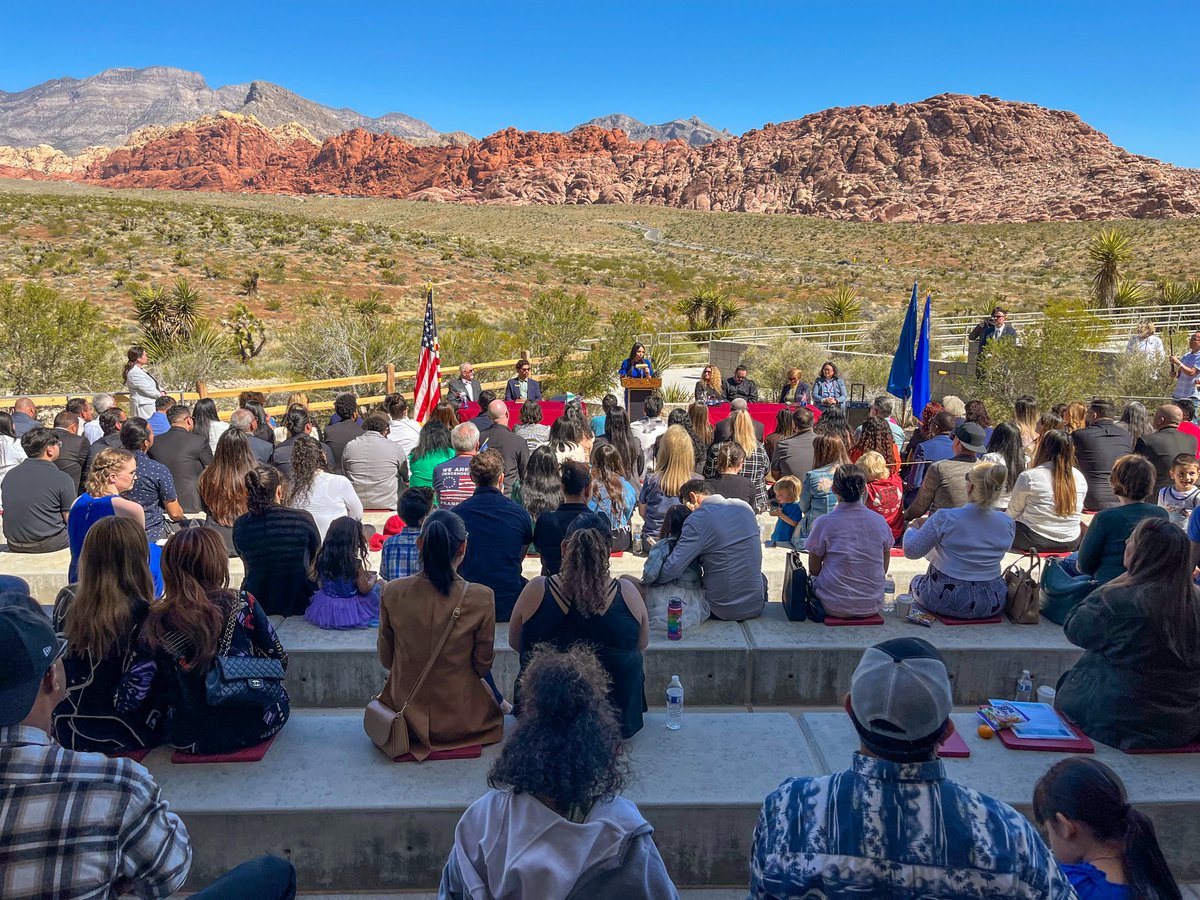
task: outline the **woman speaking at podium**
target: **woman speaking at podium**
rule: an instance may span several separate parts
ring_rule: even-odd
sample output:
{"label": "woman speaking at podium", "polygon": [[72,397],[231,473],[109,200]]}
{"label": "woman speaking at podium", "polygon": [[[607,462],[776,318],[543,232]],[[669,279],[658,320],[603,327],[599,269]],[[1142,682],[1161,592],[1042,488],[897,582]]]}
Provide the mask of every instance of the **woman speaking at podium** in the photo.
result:
{"label": "woman speaking at podium", "polygon": [[636,342],[631,349],[629,356],[623,361],[618,374],[620,378],[650,378],[654,376],[651,361],[647,356],[644,345]]}

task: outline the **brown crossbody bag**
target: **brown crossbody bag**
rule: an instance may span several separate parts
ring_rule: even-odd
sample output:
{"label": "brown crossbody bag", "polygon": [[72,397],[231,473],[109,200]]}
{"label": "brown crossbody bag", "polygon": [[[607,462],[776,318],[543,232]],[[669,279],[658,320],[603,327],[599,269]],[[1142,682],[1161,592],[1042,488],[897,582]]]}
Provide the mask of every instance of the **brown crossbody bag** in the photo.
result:
{"label": "brown crossbody bag", "polygon": [[381,695],[376,695],[365,708],[363,722],[364,730],[373,743],[392,759],[409,754],[410,740],[408,727],[404,717],[408,705],[423,685],[461,614],[462,604],[469,584],[465,581],[460,590],[458,602],[448,623],[426,665],[399,711],[393,710],[381,700]]}

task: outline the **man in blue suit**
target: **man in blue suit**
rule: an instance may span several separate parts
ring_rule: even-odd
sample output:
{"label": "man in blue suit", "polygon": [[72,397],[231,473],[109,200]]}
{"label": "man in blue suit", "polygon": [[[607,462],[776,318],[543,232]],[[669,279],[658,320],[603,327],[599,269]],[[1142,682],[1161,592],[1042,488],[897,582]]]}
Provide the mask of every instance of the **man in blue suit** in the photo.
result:
{"label": "man in blue suit", "polygon": [[516,377],[509,379],[506,386],[505,401],[542,400],[542,394],[539,382],[530,377],[531,365],[528,360],[519,360],[516,367]]}

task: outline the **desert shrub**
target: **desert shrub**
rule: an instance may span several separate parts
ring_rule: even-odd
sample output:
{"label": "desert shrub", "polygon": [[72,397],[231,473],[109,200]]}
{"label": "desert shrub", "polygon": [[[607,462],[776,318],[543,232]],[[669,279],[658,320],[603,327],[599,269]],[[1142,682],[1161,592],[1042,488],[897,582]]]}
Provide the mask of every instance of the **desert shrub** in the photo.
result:
{"label": "desert shrub", "polygon": [[286,331],[282,344],[284,361],[298,375],[312,379],[342,378],[365,373],[379,373],[390,363],[403,370],[414,369],[420,351],[420,327],[419,323],[401,322],[377,309],[357,309],[354,303],[344,296],[317,293],[304,298],[306,312]]}
{"label": "desert shrub", "polygon": [[11,393],[29,393],[53,391],[89,391],[112,386],[119,380],[119,354],[116,344],[116,332],[105,322],[103,312],[87,300],[70,300],[53,288],[33,281],[19,286],[6,282],[0,284],[0,347],[0,388]]}

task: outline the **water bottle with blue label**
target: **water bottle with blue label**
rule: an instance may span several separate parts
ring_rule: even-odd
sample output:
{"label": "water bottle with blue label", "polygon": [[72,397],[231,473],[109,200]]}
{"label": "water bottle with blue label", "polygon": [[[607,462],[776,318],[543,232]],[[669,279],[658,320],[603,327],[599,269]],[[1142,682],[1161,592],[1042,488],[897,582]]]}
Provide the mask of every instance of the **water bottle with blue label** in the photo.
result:
{"label": "water bottle with blue label", "polygon": [[679,730],[682,725],[682,716],[684,701],[684,692],[679,675],[673,675],[666,691],[667,711],[667,718],[666,722],[668,730]]}

